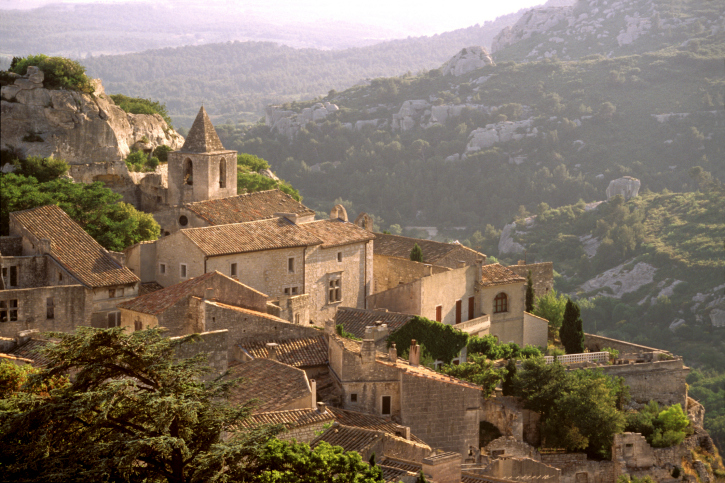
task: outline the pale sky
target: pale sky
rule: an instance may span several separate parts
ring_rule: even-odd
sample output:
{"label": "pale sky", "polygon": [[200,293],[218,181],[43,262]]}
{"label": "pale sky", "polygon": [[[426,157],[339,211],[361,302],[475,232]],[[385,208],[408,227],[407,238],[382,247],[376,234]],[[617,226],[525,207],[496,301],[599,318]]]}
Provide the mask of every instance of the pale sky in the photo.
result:
{"label": "pale sky", "polygon": [[178,7],[182,4],[191,4],[230,11],[254,13],[269,22],[277,21],[281,23],[320,21],[320,28],[324,30],[326,21],[344,21],[374,25],[398,31],[407,31],[415,35],[429,35],[483,23],[505,14],[544,3],[547,0],[510,0],[504,1],[482,0],[477,1],[455,0],[419,0],[415,1],[405,0],[235,0],[53,0],[0,0],[0,9],[16,8],[29,9],[51,3],[151,3],[157,5],[165,4]]}

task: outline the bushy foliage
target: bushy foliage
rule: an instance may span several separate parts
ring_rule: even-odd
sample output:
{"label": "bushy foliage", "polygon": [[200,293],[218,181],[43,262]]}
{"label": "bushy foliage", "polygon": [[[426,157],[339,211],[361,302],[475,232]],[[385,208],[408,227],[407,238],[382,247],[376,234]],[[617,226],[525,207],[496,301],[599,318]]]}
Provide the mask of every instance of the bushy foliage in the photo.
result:
{"label": "bushy foliage", "polygon": [[172,148],[166,145],[158,145],[154,150],[152,154],[155,157],[161,162],[168,162],[168,153],[172,151]]}
{"label": "bushy foliage", "polygon": [[149,156],[142,151],[133,151],[125,158],[125,163],[129,170],[135,172],[147,172],[154,171],[161,161],[155,156]]}
{"label": "bushy foliage", "polygon": [[126,112],[133,114],[159,114],[167,124],[169,128],[173,128],[170,116],[168,114],[166,105],[157,101],[153,101],[149,99],[131,97],[121,94],[110,95],[113,102]]}
{"label": "bushy foliage", "polygon": [[659,404],[655,401],[650,401],[648,405],[638,412],[626,413],[626,431],[637,432],[642,434],[651,446],[661,448],[680,444],[692,430],[690,421],[679,403],[660,410]]}
{"label": "bushy foliage", "polygon": [[291,196],[298,201],[302,201],[302,197],[296,189],[283,180],[278,181],[261,175],[255,172],[251,172],[239,170],[237,174],[237,185],[239,193],[250,193],[254,192],[274,189],[278,189]]}
{"label": "bushy foliage", "polygon": [[250,154],[242,153],[237,155],[237,165],[245,167],[250,171],[257,173],[264,169],[269,169],[270,167],[269,163],[265,160],[257,156]]}
{"label": "bushy foliage", "polygon": [[392,333],[388,338],[388,347],[395,343],[400,356],[406,358],[409,352],[411,340],[415,339],[418,343],[426,348],[427,353],[435,360],[440,360],[447,364],[458,355],[462,348],[466,346],[469,335],[456,329],[451,325],[439,323],[420,316],[415,316],[407,323]]}
{"label": "bushy foliage", "polygon": [[470,354],[474,353],[483,355],[492,360],[539,357],[542,353],[538,348],[528,345],[523,348],[513,342],[509,343],[501,343],[495,336],[491,335],[479,336],[474,335],[469,337],[467,345],[467,353]]}
{"label": "bushy foliage", "polygon": [[439,369],[444,374],[479,385],[483,388],[483,393],[484,397],[489,397],[493,392],[502,379],[501,371],[495,369],[492,362],[486,358],[486,356],[474,353],[467,356],[467,361],[458,365],[446,364]]}
{"label": "bushy foliage", "polygon": [[35,178],[38,182],[43,183],[60,177],[66,174],[69,169],[69,165],[63,159],[45,158],[31,156],[26,158],[16,159],[14,163],[16,167],[15,173],[23,176]]}
{"label": "bushy foliage", "polygon": [[337,324],[336,327],[336,333],[342,337],[343,337],[354,340],[362,340],[353,334],[346,331],[345,330],[343,324]]}
{"label": "bushy foliage", "polygon": [[560,294],[554,289],[541,296],[536,298],[535,306],[533,314],[543,318],[549,321],[549,326],[556,329],[560,328],[562,324],[565,309],[568,298],[565,294]]}
{"label": "bushy foliage", "polygon": [[0,233],[7,236],[9,227],[9,213],[55,203],[62,209],[101,245],[110,250],[120,251],[133,244],[141,241],[158,239],[160,231],[159,226],[150,214],[140,212],[129,204],[119,202],[122,196],[106,188],[99,182],[91,184],[75,183],[67,179],[56,179],[41,183],[31,177],[11,173],[0,176]]}
{"label": "bushy foliage", "polygon": [[422,263],[424,258],[422,250],[420,246],[419,246],[416,242],[411,250],[409,257],[411,261],[420,262]]}
{"label": "bushy foliage", "polygon": [[78,62],[62,57],[52,57],[42,54],[38,54],[19,59],[15,63],[9,70],[20,75],[26,75],[28,66],[37,66],[44,74],[43,86],[47,88],[60,88],[92,94],[94,91],[90,78],[86,75],[84,67]]}
{"label": "bushy foliage", "polygon": [[[30,386],[26,386],[30,377],[39,374],[41,370],[29,364],[23,365],[19,365],[8,361],[4,360],[0,362],[0,401],[12,398],[17,397],[20,392],[27,392],[39,396],[47,397],[52,390],[68,383],[68,378],[63,375],[58,375],[40,380],[40,381]],[[0,411],[8,409],[4,402],[0,402]]]}

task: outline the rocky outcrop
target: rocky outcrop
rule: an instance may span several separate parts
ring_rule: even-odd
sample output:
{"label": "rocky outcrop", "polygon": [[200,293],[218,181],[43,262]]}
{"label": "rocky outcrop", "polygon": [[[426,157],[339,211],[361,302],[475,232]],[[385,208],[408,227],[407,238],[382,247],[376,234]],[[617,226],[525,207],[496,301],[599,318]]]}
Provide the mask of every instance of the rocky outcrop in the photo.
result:
{"label": "rocky outcrop", "polygon": [[499,254],[502,255],[516,253],[524,253],[524,246],[513,240],[513,235],[515,232],[516,222],[505,225],[502,231],[499,242],[498,247]]}
{"label": "rocky outcrop", "polygon": [[296,135],[300,128],[310,122],[323,122],[331,114],[339,110],[338,106],[328,102],[316,103],[311,107],[305,108],[299,113],[289,110],[282,109],[280,106],[271,105],[266,107],[265,112],[265,123],[273,131],[281,134],[291,139]]}
{"label": "rocky outcrop", "polygon": [[443,65],[441,69],[444,75],[452,75],[457,77],[489,65],[495,65],[491,57],[484,47],[474,46],[463,49],[457,54]]}
{"label": "rocky outcrop", "polygon": [[466,150],[467,153],[476,151],[490,147],[497,143],[523,139],[526,137],[536,137],[538,133],[537,127],[533,127],[533,118],[521,121],[508,121],[485,125],[486,127],[477,129],[471,132]]}
{"label": "rocky outcrop", "polygon": [[625,268],[625,264],[620,265],[604,272],[600,274],[596,277],[584,283],[577,291],[586,292],[596,292],[600,295],[618,298],[627,293],[633,292],[645,285],[651,284],[654,280],[654,275],[658,269],[644,262],[640,262],[630,269]]}
{"label": "rocky outcrop", "polygon": [[617,195],[622,195],[626,201],[637,196],[641,184],[639,180],[630,176],[626,176],[615,180],[612,180],[606,190],[607,200],[609,200]]}
{"label": "rocky outcrop", "polygon": [[70,164],[114,163],[122,161],[130,152],[132,147],[140,142],[145,150],[151,150],[160,145],[166,145],[175,150],[183,145],[184,139],[168,126],[160,115],[128,114],[115,104],[111,98],[105,94],[100,80],[94,80],[95,92],[91,95],[74,91],[47,89],[43,87],[43,72],[34,67],[29,67],[27,75],[15,79],[14,84],[3,86],[0,94],[2,119],[1,136],[2,149],[14,150],[18,155],[62,158]]}
{"label": "rocky outcrop", "polygon": [[545,32],[552,27],[562,22],[569,22],[573,20],[573,7],[546,7],[533,9],[523,15],[516,24],[502,30],[494,39],[492,43],[492,52],[496,52],[519,41],[530,38],[533,35]]}

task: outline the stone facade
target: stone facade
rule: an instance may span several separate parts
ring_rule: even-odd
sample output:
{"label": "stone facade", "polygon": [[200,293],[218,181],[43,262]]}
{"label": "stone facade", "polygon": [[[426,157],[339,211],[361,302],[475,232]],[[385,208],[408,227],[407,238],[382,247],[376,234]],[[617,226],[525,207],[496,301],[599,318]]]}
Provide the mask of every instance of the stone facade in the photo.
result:
{"label": "stone facade", "polygon": [[602,461],[588,460],[586,454],[582,453],[566,453],[562,454],[542,454],[542,461],[543,463],[561,470],[560,483],[611,483],[616,481],[615,464],[611,461]]}
{"label": "stone facade", "polygon": [[373,258],[374,272],[373,294],[394,288],[401,284],[409,283],[431,274],[435,274],[451,270],[447,267],[443,267],[435,265],[430,265],[399,258],[374,254]]}
{"label": "stone facade", "polygon": [[535,297],[543,296],[554,288],[553,269],[553,262],[530,263],[528,264],[524,261],[519,261],[517,265],[513,265],[507,266],[508,269],[520,276],[526,278],[530,271],[532,279]]}
{"label": "stone facade", "polygon": [[690,369],[685,366],[682,358],[677,358],[673,360],[667,360],[629,364],[600,366],[604,373],[610,376],[624,378],[625,384],[629,386],[632,400],[639,404],[645,404],[652,400],[664,405],[680,404],[684,410],[687,406],[687,390],[686,377]]}
{"label": "stone facade", "polygon": [[211,372],[208,377],[213,378],[223,373],[227,370],[229,364],[228,353],[228,333],[225,329],[216,331],[204,332],[190,336],[172,338],[172,340],[183,340],[183,342],[175,347],[175,357],[178,359],[188,359],[202,353],[206,355],[207,365],[211,368]]}

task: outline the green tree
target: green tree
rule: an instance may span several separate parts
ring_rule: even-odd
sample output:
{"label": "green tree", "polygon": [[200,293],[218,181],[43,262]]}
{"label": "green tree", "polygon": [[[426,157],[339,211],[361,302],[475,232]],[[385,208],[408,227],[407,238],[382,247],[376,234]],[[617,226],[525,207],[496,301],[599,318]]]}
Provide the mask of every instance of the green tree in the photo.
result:
{"label": "green tree", "polygon": [[423,472],[421,471],[418,476],[416,480],[416,483],[428,483],[428,481],[425,476]]}
{"label": "green tree", "polygon": [[533,313],[534,308],[535,292],[534,292],[532,276],[531,271],[529,270],[527,278],[526,294],[525,301],[525,308],[526,312]]}
{"label": "green tree", "polygon": [[484,397],[489,397],[494,391],[496,387],[501,381],[501,372],[495,369],[492,362],[487,359],[484,355],[474,354],[469,354],[467,362],[458,365],[446,364],[439,369],[441,373],[479,385],[483,388],[483,393]]}
{"label": "green tree", "polygon": [[413,261],[419,262],[423,262],[423,255],[422,250],[416,242],[414,246],[411,250],[410,255],[410,260]]}
{"label": "green tree", "polygon": [[[30,375],[26,384],[28,391],[3,401],[3,409],[0,413],[0,460],[4,481],[166,481],[173,483],[204,481],[239,481],[244,479],[246,468],[257,456],[266,454],[261,449],[280,428],[264,426],[240,433],[236,431],[251,413],[254,404],[231,405],[226,398],[236,381],[216,379],[204,383],[201,378],[208,374],[203,356],[177,361],[173,355],[179,346],[194,342],[196,335],[174,340],[165,337],[156,329],[128,333],[120,328],[103,330],[79,326],[74,334],[58,333],[50,334],[60,341],[44,350],[49,364],[37,374]],[[72,382],[52,389],[47,395],[35,394],[34,389],[45,380],[73,372]],[[222,432],[233,434],[229,439],[222,439]]]}
{"label": "green tree", "polygon": [[242,166],[256,173],[264,169],[270,168],[269,163],[265,160],[261,158],[254,155],[245,153],[237,154],[237,165]]}
{"label": "green tree", "polygon": [[166,145],[158,145],[154,150],[152,154],[155,157],[161,162],[168,162],[168,153],[172,151],[172,148]]}
{"label": "green tree", "polygon": [[15,173],[23,175],[27,177],[34,177],[38,182],[43,183],[60,177],[66,174],[69,170],[69,166],[63,159],[45,158],[31,156],[24,159],[19,159],[15,161],[17,168]]}
{"label": "green tree", "polygon": [[559,295],[556,290],[552,290],[542,296],[536,298],[533,314],[548,320],[550,326],[557,329],[562,327],[563,317],[567,301],[567,297],[563,294]]}
{"label": "green tree", "polygon": [[516,360],[512,358],[507,361],[505,369],[505,373],[501,384],[502,392],[504,396],[511,396],[515,394],[514,385],[514,380],[516,376],[517,371]]}
{"label": "green tree", "polygon": [[86,74],[84,66],[75,61],[61,57],[52,57],[42,54],[28,56],[18,61],[11,67],[11,71],[21,75],[26,75],[28,66],[37,66],[44,74],[44,86],[48,88],[62,88],[80,91],[89,94],[95,92],[90,79]]}
{"label": "green tree", "polygon": [[173,128],[170,117],[167,111],[166,105],[157,101],[153,101],[149,99],[129,97],[122,94],[116,94],[110,96],[114,103],[126,112],[133,114],[159,114],[167,124],[169,128]]}
{"label": "green tree", "polygon": [[584,339],[583,324],[580,313],[580,307],[569,299],[566,304],[560,334],[562,344],[568,354],[582,353],[584,349]]}

